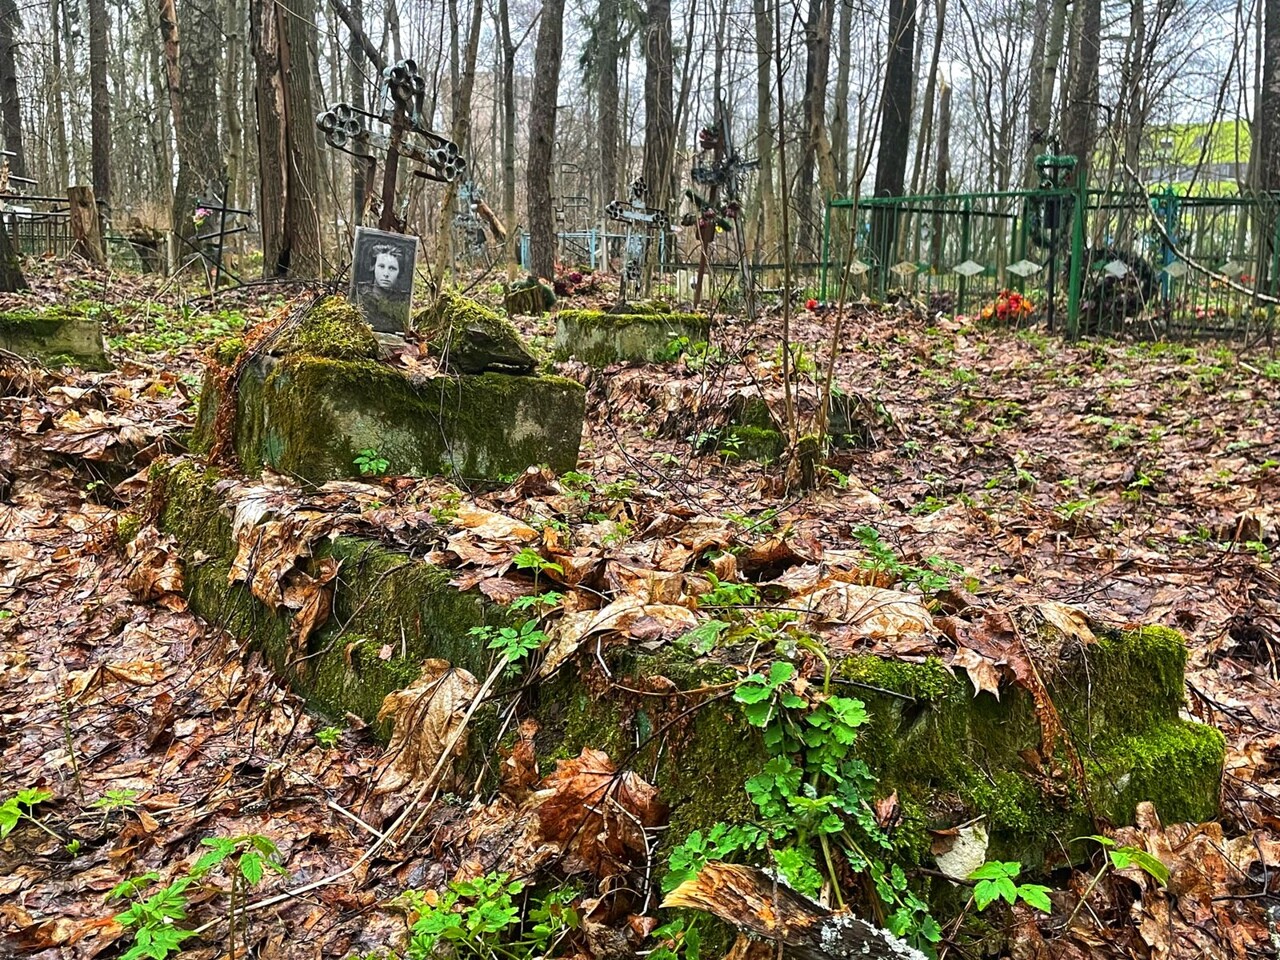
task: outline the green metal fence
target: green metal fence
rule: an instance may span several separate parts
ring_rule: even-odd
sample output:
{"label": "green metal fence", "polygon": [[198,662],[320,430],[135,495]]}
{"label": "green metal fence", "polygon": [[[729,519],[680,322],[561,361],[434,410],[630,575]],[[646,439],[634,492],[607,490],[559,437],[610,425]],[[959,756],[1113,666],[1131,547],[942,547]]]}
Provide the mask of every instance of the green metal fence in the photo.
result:
{"label": "green metal fence", "polygon": [[830,201],[825,215],[822,288],[824,297],[867,295],[878,300],[900,291],[927,299],[934,310],[978,315],[1005,290],[1017,291],[1037,304],[1036,315],[1070,334],[1125,331],[1139,335],[1245,337],[1272,330],[1278,313],[1255,296],[1280,293],[1280,195],[1188,198],[1170,190],[1151,194],[1057,189]]}

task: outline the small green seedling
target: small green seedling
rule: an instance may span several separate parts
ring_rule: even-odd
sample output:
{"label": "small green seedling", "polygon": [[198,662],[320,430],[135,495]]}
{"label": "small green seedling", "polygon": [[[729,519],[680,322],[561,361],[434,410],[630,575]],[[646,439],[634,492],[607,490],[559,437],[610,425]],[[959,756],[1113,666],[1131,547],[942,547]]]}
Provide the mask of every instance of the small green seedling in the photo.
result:
{"label": "small green seedling", "polygon": [[32,813],[33,809],[39,804],[52,799],[53,794],[47,790],[30,788],[19,791],[0,804],[0,840],[8,836],[14,829],[20,820],[25,819],[52,836],[65,843],[62,838],[51,830]]}
{"label": "small green seedling", "polygon": [[367,448],[360,451],[354,459],[353,462],[362,476],[373,477],[384,475],[389,467],[389,462],[385,457],[381,456],[377,450],[372,448]]}
{"label": "small green seedling", "polygon": [[342,734],[341,728],[330,726],[316,731],[315,736],[316,741],[323,747],[327,749],[333,748],[338,742]]}
{"label": "small green seedling", "polygon": [[1045,913],[1052,913],[1052,905],[1048,895],[1051,888],[1036,884],[1018,884],[1014,882],[1022,870],[1021,862],[988,861],[971,873],[969,879],[977,881],[973,893],[975,907],[981,912],[996,900],[1003,899],[1011,906],[1020,900]]}

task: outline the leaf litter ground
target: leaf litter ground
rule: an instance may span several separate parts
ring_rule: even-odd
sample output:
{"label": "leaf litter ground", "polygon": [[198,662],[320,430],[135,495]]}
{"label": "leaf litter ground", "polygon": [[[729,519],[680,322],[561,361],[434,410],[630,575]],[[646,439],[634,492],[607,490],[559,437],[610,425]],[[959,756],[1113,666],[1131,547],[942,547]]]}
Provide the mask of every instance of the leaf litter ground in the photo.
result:
{"label": "leaf litter ground", "polygon": [[[865,524],[911,568],[949,576],[953,594],[996,609],[1030,605],[1063,625],[1167,623],[1189,636],[1188,709],[1228,734],[1228,764],[1219,824],[1162,826],[1148,809],[1130,838],[1173,868],[1173,896],[1135,872],[1093,897],[1068,932],[1058,928],[1088,884],[1082,873],[1066,881],[1056,922],[1014,916],[1025,956],[1245,956],[1266,949],[1262,909],[1273,900],[1280,807],[1280,708],[1275,694],[1280,588],[1270,555],[1279,545],[1278,365],[1265,355],[1240,357],[1222,348],[1106,343],[1071,346],[1030,331],[987,330],[890,307],[849,316],[834,372],[863,425],[860,448],[835,452],[821,489],[807,497],[787,488],[784,468],[748,462],[724,439],[729,412],[758,397],[782,417],[778,313],[729,321],[715,353],[690,351],[660,369],[562,367],[591,386],[580,479],[572,485],[532,471],[505,490],[459,497],[440,480],[333,484],[306,496],[278,478],[227,485],[235,509],[299,521],[271,552],[240,571],[257,595],[285,602],[309,538],[344,529],[420,550],[501,603],[536,589],[513,559],[531,546],[561,569],[547,574],[568,596],[540,669],[549,673],[594,635],[654,643],[690,629],[705,579],[689,569],[709,548],[742,547],[713,561],[720,579],[750,578],[803,601],[823,639],[908,657],[937,648],[938,632],[913,586],[867,614],[864,593],[893,585],[866,575]],[[124,548],[116,525],[139,508],[145,467],[159,455],[181,455],[208,332],[278,312],[278,301],[246,295],[182,315],[162,284],[89,275],[71,281],[105,307],[119,368],[109,375],[59,374],[5,361],[0,442],[0,638],[0,800],[21,788],[44,787],[56,796],[37,811],[59,840],[23,821],[0,846],[0,929],[10,952],[50,957],[113,956],[127,940],[102,897],[123,878],[152,869],[173,877],[199,855],[203,837],[263,833],[277,842],[290,878],[264,881],[263,896],[348,874],[252,916],[248,940],[256,957],[337,957],[396,945],[406,924],[386,903],[398,893],[495,867],[575,869],[600,878],[639,868],[650,847],[635,831],[660,817],[644,781],[620,779],[597,751],[542,779],[526,729],[502,764],[503,792],[489,804],[439,806],[407,843],[366,856],[399,806],[374,799],[425,775],[354,725],[329,749],[315,735],[331,722],[310,714],[255,655],[184,609],[180,567],[152,528]],[[832,317],[803,313],[793,318],[805,416],[826,363]],[[948,655],[981,689],[1017,665],[959,644]],[[628,816],[582,828],[607,789]],[[55,303],[68,278],[51,268],[31,296]],[[210,893],[191,910],[200,924],[225,915],[225,901]],[[216,924],[188,955],[226,955]],[[653,928],[645,915],[609,918],[633,938]],[[137,791],[132,802],[107,810],[92,805],[110,791]],[[552,333],[549,319],[522,320],[535,341]],[[445,494],[458,501],[451,517],[424,508]],[[436,715],[441,740],[457,721]]]}

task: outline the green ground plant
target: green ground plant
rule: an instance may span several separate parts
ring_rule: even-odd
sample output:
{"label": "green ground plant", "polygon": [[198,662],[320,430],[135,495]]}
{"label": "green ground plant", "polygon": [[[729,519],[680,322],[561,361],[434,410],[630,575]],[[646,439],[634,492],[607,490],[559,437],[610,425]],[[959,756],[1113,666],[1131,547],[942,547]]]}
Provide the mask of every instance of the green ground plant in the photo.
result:
{"label": "green ground plant", "polygon": [[869,721],[865,706],[860,700],[831,694],[829,674],[819,691],[795,683],[797,672],[791,663],[780,660],[740,682],[733,695],[748,724],[759,729],[770,756],[761,771],[743,784],[758,816],[752,821],[734,824],[719,822],[705,832],[696,829],[672,851],[662,888],[667,892],[694,876],[711,860],[767,862],[790,887],[813,898],[829,887],[839,907],[845,903],[839,859],[851,870],[868,876],[889,930],[923,949],[931,949],[943,933],[922,899],[910,887],[904,869],[889,860],[893,844],[875,820],[871,800],[876,781],[864,762],[853,755],[859,729]]}
{"label": "green ground plant", "polygon": [[129,907],[114,917],[119,924],[133,931],[133,943],[120,960],[163,960],[182,951],[182,943],[197,933],[178,925],[186,920],[192,892],[197,889],[209,889],[208,877],[219,869],[229,882],[229,888],[220,891],[227,894],[228,954],[235,957],[237,934],[243,934],[245,922],[236,912],[242,910],[246,889],[258,886],[268,871],[284,876],[289,874],[279,860],[279,850],[271,839],[258,833],[229,837],[209,837],[200,842],[207,849],[185,873],[163,886],[157,886],[160,876],[155,870],[124,881],[106,894],[106,901],[131,900]]}

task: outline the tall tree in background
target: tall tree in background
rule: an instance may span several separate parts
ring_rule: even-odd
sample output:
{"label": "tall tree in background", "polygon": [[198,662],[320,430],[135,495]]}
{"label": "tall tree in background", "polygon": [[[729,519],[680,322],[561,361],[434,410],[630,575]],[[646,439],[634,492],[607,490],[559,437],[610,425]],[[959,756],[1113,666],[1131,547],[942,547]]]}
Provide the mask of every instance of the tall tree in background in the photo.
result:
{"label": "tall tree in background", "polygon": [[[874,190],[876,196],[898,196],[903,194],[912,126],[912,114],[914,87],[914,68],[913,64],[916,18],[916,0],[890,0],[888,41],[882,102],[880,134]],[[885,269],[888,265],[896,238],[897,221],[894,212],[881,208],[875,208],[872,219],[872,241]]]}
{"label": "tall tree in background", "polygon": [[[1255,179],[1258,189],[1280,192],[1280,0],[1265,0],[1261,84],[1256,107],[1255,135],[1258,141],[1259,174]],[[1275,200],[1280,205],[1280,195]]]}
{"label": "tall tree in background", "polygon": [[111,109],[107,78],[109,24],[105,0],[88,0],[89,26],[89,72],[90,76],[92,181],[96,200],[109,204],[111,189],[111,136],[110,119]]}
{"label": "tall tree in background", "polygon": [[[365,58],[360,37],[351,29],[347,48],[348,90],[351,105],[358,111],[365,111]],[[356,226],[362,225],[367,191],[366,176],[369,168],[364,161],[358,160],[351,165],[352,174],[351,189],[352,223]],[[350,9],[353,22],[358,25],[363,24],[363,0],[351,0]]]}
{"label": "tall tree in background", "polygon": [[564,0],[548,0],[543,4],[535,51],[526,188],[527,216],[530,238],[530,270],[536,276],[550,278],[554,276],[556,243],[552,191],[552,162],[555,134],[558,87],[563,43],[563,22]]}
{"label": "tall tree in background", "polygon": [[[825,106],[829,72],[831,28],[834,5],[832,0],[811,0],[805,27],[805,42],[807,51],[803,103],[803,124],[800,141],[800,152],[796,182],[797,248],[811,258],[817,254],[815,243],[817,235],[813,204],[814,171],[819,162],[820,146],[826,136]],[[819,179],[822,193],[828,195],[835,192],[834,175],[829,179],[820,171]]]}
{"label": "tall tree in background", "polygon": [[[173,213],[173,232],[181,238],[194,235],[193,213],[195,201],[211,183],[217,183],[223,174],[223,153],[219,139],[217,83],[222,45],[221,17],[215,0],[182,0],[177,9],[176,35],[171,42],[177,49],[177,72],[181,82],[174,86],[175,77],[170,76],[171,96],[175,98],[175,128],[179,168]],[[162,7],[162,31],[169,30],[164,21],[165,14]],[[166,35],[166,52],[170,42]]]}
{"label": "tall tree in background", "polygon": [[756,154],[759,159],[758,213],[753,220],[755,233],[753,255],[756,260],[770,260],[777,245],[776,193],[774,179],[774,144],[772,98],[772,40],[773,32],[770,0],[753,0],[753,16],[756,44]]}
{"label": "tall tree in background", "polygon": [[673,84],[674,80],[670,0],[648,0],[644,44],[646,70],[644,90],[645,114],[645,129],[643,175],[650,193],[650,204],[657,209],[666,210],[671,197],[672,168],[675,140],[675,122],[673,108]]}
{"label": "tall tree in background", "polygon": [[[483,14],[482,0],[473,0],[470,15],[467,42],[459,65],[460,75],[452,91],[451,110],[451,137],[470,164],[475,165],[475,158],[471,143],[471,109]],[[440,199],[434,278],[438,289],[447,269],[452,267],[454,259],[453,242],[453,212],[458,193],[457,180],[447,183]]]}
{"label": "tall tree in background", "polygon": [[319,161],[314,121],[313,76],[317,59],[312,44],[315,0],[251,0],[250,10],[253,53],[257,65],[256,92],[259,164],[259,214],[266,276],[318,276],[321,268]]}
{"label": "tall tree in background", "polygon": [[850,139],[849,106],[850,89],[852,24],[853,7],[852,0],[837,0],[839,15],[839,26],[837,32],[837,76],[831,124],[831,136],[836,178],[836,194],[847,195],[849,190],[849,161]]}
{"label": "tall tree in background", "polygon": [[502,50],[502,169],[504,222],[508,230],[506,253],[509,274],[508,279],[514,279],[516,252],[519,234],[516,221],[516,118],[515,95],[515,67],[516,45],[512,35],[508,0],[499,0],[498,19]]}
{"label": "tall tree in background", "polygon": [[1101,34],[1102,0],[1075,0],[1077,22],[1073,26],[1073,33],[1078,37],[1074,53],[1063,122],[1063,149],[1077,158],[1077,164],[1070,182],[1076,184],[1088,182],[1090,162],[1097,137],[1097,123]]}
{"label": "tall tree in background", "polygon": [[16,55],[17,43],[16,34],[21,25],[15,0],[0,0],[0,122],[3,128],[5,148],[14,154],[10,159],[10,167],[13,173],[19,176],[27,176],[27,167],[22,138],[21,113],[17,77]]}
{"label": "tall tree in background", "polygon": [[601,0],[596,27],[596,47],[593,55],[596,78],[599,124],[601,177],[601,201],[606,204],[620,196],[618,188],[618,117],[619,95],[618,70],[620,57],[619,34],[620,0]]}

